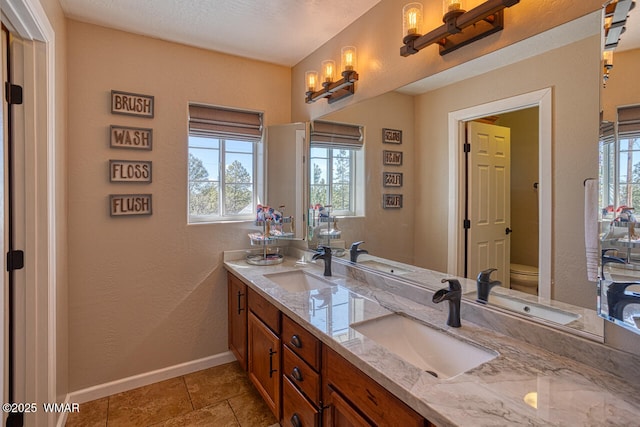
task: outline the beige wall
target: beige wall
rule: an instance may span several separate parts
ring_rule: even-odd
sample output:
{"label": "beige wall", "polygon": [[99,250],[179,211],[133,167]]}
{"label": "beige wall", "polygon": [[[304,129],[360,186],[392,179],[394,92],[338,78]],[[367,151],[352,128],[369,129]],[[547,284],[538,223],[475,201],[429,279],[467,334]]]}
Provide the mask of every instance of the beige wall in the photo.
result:
{"label": "beige wall", "polygon": [[535,107],[504,114],[502,114],[494,124],[511,128],[511,215],[510,228],[514,230],[510,240],[511,244],[510,255],[511,262],[525,265],[538,266],[539,230],[538,193],[533,184],[539,182],[538,173],[539,108]]}
{"label": "beige wall", "polygon": [[[416,211],[426,211],[431,207],[448,199],[448,142],[447,116],[449,112],[549,87],[553,90],[553,233],[552,276],[556,284],[552,288],[552,298],[582,306],[595,308],[595,284],[587,282],[584,245],[583,196],[583,179],[597,176],[598,153],[597,141],[599,106],[599,82],[600,36],[593,36],[584,40],[519,63],[421,95],[416,97],[416,162],[425,162],[433,167],[416,169],[416,182],[432,184],[418,186]],[[416,221],[415,257],[419,265],[446,272],[447,263],[447,215],[453,214],[443,211],[430,211],[431,221]],[[421,244],[425,240],[443,242],[438,245]]]}
{"label": "beige wall", "polygon": [[605,88],[602,89],[602,99],[603,119],[612,122],[616,120],[616,110],[618,106],[631,105],[640,103],[640,86],[637,82],[638,77],[637,75],[640,68],[640,49],[635,49],[630,51],[614,52],[614,66],[610,73],[610,77]]}
{"label": "beige wall", "polygon": [[[255,230],[247,223],[187,225],[186,179],[187,175],[187,108],[190,101],[264,111],[266,125],[290,122],[290,68],[273,65],[166,42],[69,20],[67,24],[69,127],[68,143],[69,189],[69,387],[72,391],[220,353],[227,351],[226,281],[222,261],[222,251],[248,247],[247,232]],[[155,95],[155,118],[146,119],[110,114],[110,93],[111,89]],[[107,170],[108,159],[149,160],[153,162],[153,184],[109,184]],[[109,149],[107,128],[112,124],[153,128],[153,151],[142,151]],[[153,193],[153,216],[109,218],[107,196],[114,193]]]}
{"label": "beige wall", "polygon": [[[381,94],[432,75],[548,30],[594,11],[601,9],[603,0],[545,0],[523,1],[505,10],[505,30],[476,42],[470,47],[461,49],[441,57],[436,46],[430,46],[410,57],[403,57],[399,54],[402,41],[402,9],[407,0],[383,0],[335,37],[293,67],[291,84],[293,121],[304,121],[313,119],[346,106]],[[304,104],[304,73],[308,70],[318,70],[323,59],[339,59],[341,46],[355,45],[358,51],[358,65],[359,79],[356,93],[352,98],[330,105],[323,101],[310,104]],[[441,25],[442,8],[440,1],[423,2],[426,28],[431,29]],[[481,0],[469,0],[467,8],[481,4]]]}
{"label": "beige wall", "polygon": [[[414,105],[413,96],[392,92],[369,99],[349,108],[327,115],[323,119],[349,123],[354,123],[365,126],[365,218],[343,219],[339,224],[343,232],[343,238],[348,246],[355,241],[366,241],[360,248],[368,250],[370,254],[411,264],[414,264],[413,253],[414,221],[415,211],[414,153],[415,148],[413,111]],[[403,207],[399,209],[382,209],[382,193],[403,194]],[[382,143],[382,128],[403,130],[402,144],[398,145]],[[383,172],[403,172],[403,186],[399,188],[383,187]],[[401,151],[403,155],[403,166],[383,166],[383,150]]]}

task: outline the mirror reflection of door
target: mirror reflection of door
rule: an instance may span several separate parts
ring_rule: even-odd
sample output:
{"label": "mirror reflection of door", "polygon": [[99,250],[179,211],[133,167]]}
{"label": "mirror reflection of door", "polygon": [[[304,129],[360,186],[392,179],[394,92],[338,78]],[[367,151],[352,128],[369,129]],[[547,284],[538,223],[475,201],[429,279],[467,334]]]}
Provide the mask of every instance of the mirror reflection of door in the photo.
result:
{"label": "mirror reflection of door", "polygon": [[[468,215],[471,225],[467,239],[467,248],[464,252],[467,277],[474,279],[484,268],[498,268],[493,277],[505,286],[537,295],[537,270],[539,263],[539,200],[538,196],[539,144],[539,107],[532,107],[490,116],[467,123],[467,140],[478,139],[476,153],[472,156],[474,147],[469,154],[469,170],[467,190]],[[523,274],[530,286],[509,286],[513,273],[519,280]],[[496,138],[493,156],[490,157],[489,138]],[[506,143],[498,138],[509,138],[508,147],[499,148]],[[481,154],[483,144],[487,145],[488,154]],[[498,150],[508,154],[507,158],[501,159]],[[492,175],[488,173],[490,167],[497,168]],[[496,190],[499,183],[502,192]],[[507,229],[513,231],[506,235]]]}
{"label": "mirror reflection of door", "polygon": [[497,269],[494,275],[495,279],[500,280],[504,286],[509,287],[509,275],[504,273],[510,263],[510,230],[510,213],[510,128],[475,121],[467,123],[467,166],[467,196],[469,227],[467,231],[467,264],[469,277],[477,277],[478,273],[489,268]]}

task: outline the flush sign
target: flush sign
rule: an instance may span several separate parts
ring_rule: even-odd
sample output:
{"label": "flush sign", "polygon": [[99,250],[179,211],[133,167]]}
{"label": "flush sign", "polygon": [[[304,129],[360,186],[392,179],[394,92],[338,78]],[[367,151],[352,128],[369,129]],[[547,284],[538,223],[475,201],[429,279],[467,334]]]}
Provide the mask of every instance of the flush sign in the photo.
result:
{"label": "flush sign", "polygon": [[113,217],[124,216],[147,215],[152,215],[152,194],[113,194],[109,196],[110,210],[110,215]]}
{"label": "flush sign", "polygon": [[402,208],[403,202],[403,195],[401,194],[383,194],[383,208],[387,209],[388,208]]}

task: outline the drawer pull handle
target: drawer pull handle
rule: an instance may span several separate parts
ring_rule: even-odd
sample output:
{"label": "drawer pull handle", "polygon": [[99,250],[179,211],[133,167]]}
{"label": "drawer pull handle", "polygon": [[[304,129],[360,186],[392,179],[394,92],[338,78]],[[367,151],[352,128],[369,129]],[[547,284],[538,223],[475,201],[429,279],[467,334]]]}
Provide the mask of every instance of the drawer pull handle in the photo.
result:
{"label": "drawer pull handle", "polygon": [[242,314],[241,313],[244,309],[241,304],[241,297],[245,295],[240,291],[238,291],[237,296],[238,306],[237,308],[238,314]]}
{"label": "drawer pull handle", "polygon": [[291,376],[296,380],[300,382],[304,381],[303,380],[303,377],[301,372],[299,368],[298,367],[294,367],[292,371]]}
{"label": "drawer pull handle", "polygon": [[290,342],[294,347],[298,348],[302,348],[302,343],[298,335],[293,335],[291,338]]}
{"label": "drawer pull handle", "polygon": [[277,355],[277,351],[273,351],[273,350],[271,347],[269,350],[269,377],[272,378],[274,372],[277,372],[277,369],[274,369],[273,366],[273,357],[276,353]]}
{"label": "drawer pull handle", "polygon": [[291,418],[291,422],[292,426],[297,427],[302,427],[302,423],[298,414],[296,413],[294,413]]}

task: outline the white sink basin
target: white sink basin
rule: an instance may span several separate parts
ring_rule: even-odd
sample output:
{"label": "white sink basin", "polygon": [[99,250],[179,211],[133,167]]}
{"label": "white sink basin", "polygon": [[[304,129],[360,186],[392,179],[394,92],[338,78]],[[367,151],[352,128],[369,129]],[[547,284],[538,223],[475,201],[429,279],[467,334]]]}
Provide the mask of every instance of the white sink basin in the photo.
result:
{"label": "white sink basin", "polygon": [[579,319],[581,315],[555,308],[536,304],[519,298],[496,294],[490,294],[488,300],[488,304],[499,307],[504,308],[523,314],[560,324],[565,325]]}
{"label": "white sink basin", "polygon": [[400,275],[405,274],[412,271],[394,266],[393,265],[373,260],[365,260],[363,261],[359,261],[358,264],[384,272],[394,274]]}
{"label": "white sink basin", "polygon": [[295,270],[293,271],[277,273],[265,274],[264,277],[274,282],[279,286],[289,292],[301,292],[329,287],[333,285],[332,283],[319,277],[310,274],[302,270]]}
{"label": "white sink basin", "polygon": [[386,316],[351,325],[351,327],[411,364],[441,379],[449,378],[467,371],[495,358],[499,353],[479,347],[461,340],[411,319],[397,314]]}

